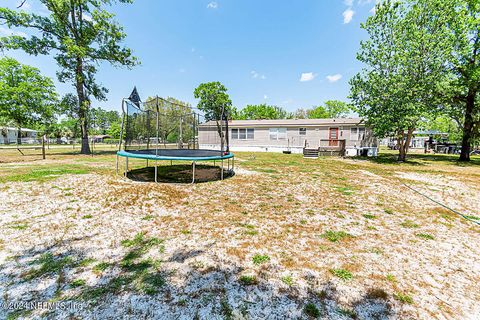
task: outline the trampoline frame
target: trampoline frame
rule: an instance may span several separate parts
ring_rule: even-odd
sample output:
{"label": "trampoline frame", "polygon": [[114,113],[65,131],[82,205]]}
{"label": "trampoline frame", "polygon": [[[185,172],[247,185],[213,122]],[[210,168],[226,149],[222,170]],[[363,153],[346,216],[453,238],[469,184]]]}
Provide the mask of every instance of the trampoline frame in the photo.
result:
{"label": "trampoline frame", "polygon": [[[147,168],[148,166],[148,161],[151,160],[155,161],[154,169],[155,181],[158,184],[158,161],[170,160],[172,166],[174,161],[192,161],[192,184],[195,183],[195,179],[196,163],[202,161],[214,161],[214,166],[216,161],[221,161],[221,180],[224,180],[224,173],[225,169],[224,165],[224,161],[227,160],[227,172],[233,172],[234,170],[235,158],[233,153],[229,152],[228,154],[215,156],[203,157],[196,157],[174,156],[165,156],[150,154],[142,154],[133,152],[125,151],[118,151],[116,157],[116,174],[119,175],[119,157],[125,157],[125,167],[124,176],[126,179],[128,172],[128,158],[141,159],[145,159],[147,162]],[[212,150],[194,149],[192,150],[205,151],[212,151],[220,153],[222,151]],[[163,149],[166,150],[176,150],[174,149]],[[182,150],[190,150],[188,149],[179,149]],[[230,159],[231,161],[231,168],[230,165]],[[145,150],[139,150],[142,151],[147,151]]]}

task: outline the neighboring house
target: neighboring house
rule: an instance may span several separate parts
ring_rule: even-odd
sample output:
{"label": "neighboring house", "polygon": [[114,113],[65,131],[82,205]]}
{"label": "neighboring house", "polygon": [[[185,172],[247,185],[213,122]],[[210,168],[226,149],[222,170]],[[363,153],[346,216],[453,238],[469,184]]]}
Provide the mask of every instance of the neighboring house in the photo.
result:
{"label": "neighboring house", "polygon": [[[17,144],[18,134],[18,128],[10,127],[0,127],[0,144]],[[27,144],[36,142],[38,131],[30,129],[25,128],[21,128],[21,142]]]}
{"label": "neighboring house", "polygon": [[[353,155],[351,150],[358,149],[362,147],[377,147],[377,143],[371,132],[360,118],[338,118],[334,119],[295,119],[273,120],[233,120],[228,122],[229,130],[230,150],[235,151],[268,151],[275,152],[290,151],[294,153],[302,153],[305,149],[310,150],[314,149],[326,154],[348,154]],[[218,149],[221,145],[215,122],[210,121],[199,126],[199,148],[213,148]]]}
{"label": "neighboring house", "polygon": [[96,143],[100,143],[104,142],[105,139],[109,139],[113,138],[109,135],[93,135],[95,136],[91,136],[91,141]]}
{"label": "neighboring house", "polygon": [[[449,134],[434,130],[428,130],[426,131],[414,131],[410,143],[409,148],[414,149],[425,149],[426,145],[432,141],[434,141],[436,144],[441,143],[447,143]],[[379,144],[383,146],[387,146],[391,149],[396,149],[398,145],[398,140],[394,137],[385,138],[381,139]]]}

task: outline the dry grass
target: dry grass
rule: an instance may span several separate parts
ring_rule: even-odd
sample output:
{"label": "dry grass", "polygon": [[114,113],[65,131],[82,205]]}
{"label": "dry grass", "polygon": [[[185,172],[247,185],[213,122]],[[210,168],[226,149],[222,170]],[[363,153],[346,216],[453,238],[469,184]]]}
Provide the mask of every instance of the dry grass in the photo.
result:
{"label": "dry grass", "polygon": [[[198,184],[161,184],[133,182],[114,177],[115,157],[108,154],[86,157],[60,153],[45,161],[4,163],[0,167],[0,212],[0,233],[0,293],[15,299],[15,294],[33,291],[43,299],[72,299],[82,296],[82,289],[109,297],[93,309],[82,309],[77,316],[86,317],[105,309],[103,316],[119,317],[125,311],[144,317],[147,311],[113,306],[143,283],[125,286],[121,267],[122,259],[128,252],[119,242],[141,233],[150,238],[163,239],[164,252],[149,252],[135,261],[135,266],[150,266],[158,260],[162,288],[146,290],[157,300],[144,300],[148,310],[150,303],[163,313],[194,317],[199,307],[204,318],[216,317],[226,310],[235,315],[244,313],[253,318],[283,316],[290,318],[302,317],[305,303],[315,302],[322,314],[342,318],[342,312],[366,320],[378,311],[381,317],[430,319],[475,318],[480,312],[476,303],[480,298],[476,284],[480,279],[479,253],[480,228],[410,190],[403,183],[466,214],[477,217],[480,200],[480,173],[479,158],[470,165],[459,165],[449,157],[416,156],[408,164],[396,164],[386,154],[375,161],[351,159],[325,158],[310,160],[297,155],[238,153],[236,164],[236,175],[231,179]],[[52,263],[69,257],[69,264],[61,264],[63,281],[53,274],[43,274],[39,279],[23,282],[22,276],[42,254],[49,254]],[[58,283],[55,290],[38,290],[39,283],[34,281]],[[149,276],[135,273],[134,281],[155,280]],[[101,283],[108,283],[111,291],[95,291]],[[80,266],[75,260],[89,259],[97,262]],[[132,167],[141,167],[144,162],[132,160]],[[94,267],[100,263],[109,267],[102,271]],[[273,295],[283,303],[271,304]],[[257,286],[259,291],[252,295],[249,288]],[[58,174],[41,169],[56,168]]]}

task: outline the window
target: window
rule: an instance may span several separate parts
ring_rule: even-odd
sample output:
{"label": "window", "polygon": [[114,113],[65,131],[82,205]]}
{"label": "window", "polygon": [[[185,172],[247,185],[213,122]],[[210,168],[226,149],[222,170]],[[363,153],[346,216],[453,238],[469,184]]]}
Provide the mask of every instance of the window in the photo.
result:
{"label": "window", "polygon": [[299,135],[303,136],[307,135],[306,134],[307,129],[305,128],[299,128]]}
{"label": "window", "polygon": [[357,128],[351,128],[350,131],[350,140],[363,140],[365,135],[365,128],[361,127]]}
{"label": "window", "polygon": [[243,128],[239,129],[231,129],[231,136],[232,140],[253,140],[254,138],[254,129],[252,128]]}
{"label": "window", "polygon": [[253,140],[254,138],[254,129],[252,128],[247,128],[247,139],[249,140]]}
{"label": "window", "polygon": [[350,133],[350,140],[358,140],[358,128],[354,127],[356,128],[351,128]]}
{"label": "window", "polygon": [[358,137],[359,139],[357,140],[363,140],[365,137],[365,128],[358,128]]}
{"label": "window", "polygon": [[287,136],[287,129],[285,128],[270,128],[269,131],[270,140],[286,140]]}
{"label": "window", "polygon": [[234,140],[238,140],[238,130],[240,129],[231,129],[231,138]]}

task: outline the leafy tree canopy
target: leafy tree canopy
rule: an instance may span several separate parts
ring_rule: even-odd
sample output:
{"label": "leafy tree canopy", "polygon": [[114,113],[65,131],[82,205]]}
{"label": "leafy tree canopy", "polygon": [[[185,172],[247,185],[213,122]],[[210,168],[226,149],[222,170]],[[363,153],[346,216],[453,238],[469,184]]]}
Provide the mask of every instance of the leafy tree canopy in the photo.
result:
{"label": "leafy tree canopy", "polygon": [[121,45],[126,36],[122,28],[114,19],[114,15],[104,8],[116,2],[125,3],[132,3],[132,0],[39,0],[49,12],[48,16],[0,7],[0,22],[10,28],[27,28],[31,32],[30,36],[13,35],[5,37],[0,37],[0,47],[7,49],[19,49],[33,55],[52,55],[61,69],[56,73],[60,82],[72,82],[75,89],[78,101],[78,107],[76,116],[79,120],[82,133],[82,153],[89,153],[88,138],[88,112],[91,97],[103,101],[106,97],[107,89],[97,82],[95,75],[101,62],[106,62],[118,66],[132,67],[138,63],[130,49]]}
{"label": "leafy tree canopy", "polygon": [[357,55],[357,59],[365,64],[365,68],[351,79],[351,92],[350,97],[358,113],[367,119],[377,136],[396,136],[399,142],[399,160],[404,161],[413,132],[421,120],[435,114],[439,109],[442,86],[448,79],[448,75],[445,71],[445,57],[449,50],[445,40],[448,35],[446,28],[446,21],[442,16],[442,11],[448,4],[442,0],[386,0],[377,4],[375,15],[371,16],[361,27],[368,32],[369,38],[361,43],[360,50]]}
{"label": "leafy tree canopy", "polygon": [[30,66],[22,64],[12,58],[0,58],[0,116],[6,122],[19,127],[49,122],[53,120],[57,111],[58,104],[56,91],[53,82],[50,78],[41,75],[40,70]]}
{"label": "leafy tree canopy", "polygon": [[258,105],[248,105],[242,109],[235,112],[233,118],[237,120],[250,120],[271,119],[285,119],[293,117],[286,110],[280,107],[264,104]]}

